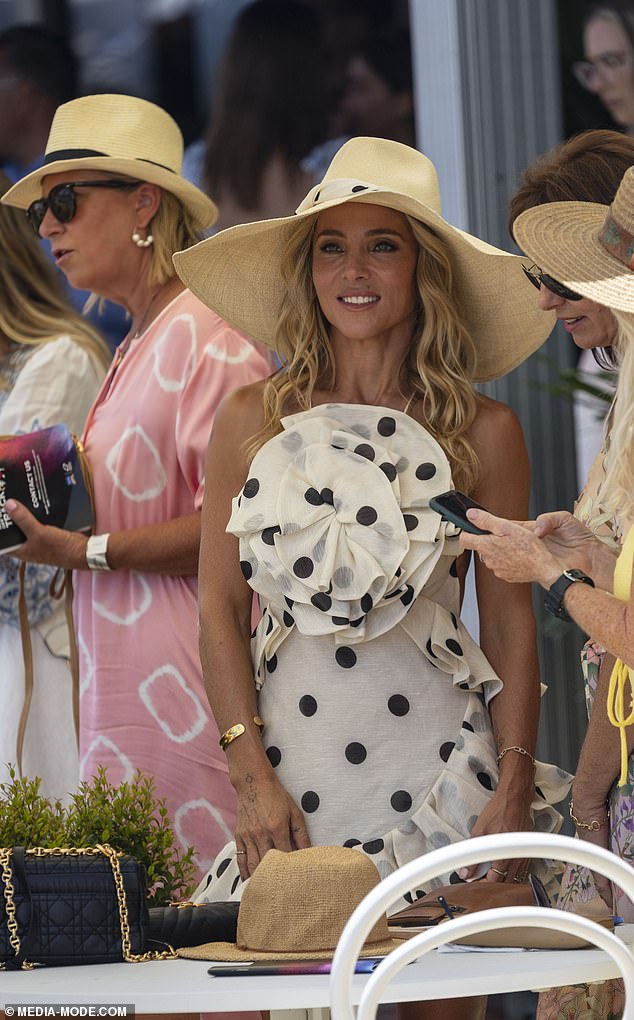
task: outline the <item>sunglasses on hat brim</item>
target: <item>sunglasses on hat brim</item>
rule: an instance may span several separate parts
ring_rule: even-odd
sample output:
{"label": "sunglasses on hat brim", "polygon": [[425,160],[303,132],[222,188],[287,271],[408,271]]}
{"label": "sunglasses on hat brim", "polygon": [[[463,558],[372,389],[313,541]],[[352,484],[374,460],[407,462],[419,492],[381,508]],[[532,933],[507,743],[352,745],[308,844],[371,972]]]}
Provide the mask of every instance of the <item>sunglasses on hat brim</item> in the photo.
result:
{"label": "sunglasses on hat brim", "polygon": [[72,220],[76,212],[76,201],[75,188],[105,188],[123,190],[132,190],[140,186],[141,181],[131,180],[104,179],[97,180],[65,182],[53,187],[47,196],[39,198],[30,204],[27,210],[27,216],[37,236],[48,208],[59,222],[66,223]]}
{"label": "sunglasses on hat brim", "polygon": [[522,265],[522,269],[530,283],[539,290],[542,284],[551,292],[564,300],[573,301],[583,300],[583,296],[572,290],[549,275],[545,273],[536,265],[532,265],[529,269]]}

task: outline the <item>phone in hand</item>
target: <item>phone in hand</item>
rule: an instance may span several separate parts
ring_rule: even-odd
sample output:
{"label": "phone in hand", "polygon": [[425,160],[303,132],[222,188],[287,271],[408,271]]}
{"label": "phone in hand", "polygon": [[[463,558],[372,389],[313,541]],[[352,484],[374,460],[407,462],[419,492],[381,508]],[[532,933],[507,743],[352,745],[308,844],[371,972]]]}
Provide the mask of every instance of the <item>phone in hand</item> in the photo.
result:
{"label": "phone in hand", "polygon": [[467,509],[479,509],[484,510],[485,508],[465,494],[456,490],[451,490],[431,498],[429,502],[431,508],[440,514],[443,519],[455,525],[465,531],[477,535],[490,534],[490,532],[479,528],[467,518],[466,513]]}

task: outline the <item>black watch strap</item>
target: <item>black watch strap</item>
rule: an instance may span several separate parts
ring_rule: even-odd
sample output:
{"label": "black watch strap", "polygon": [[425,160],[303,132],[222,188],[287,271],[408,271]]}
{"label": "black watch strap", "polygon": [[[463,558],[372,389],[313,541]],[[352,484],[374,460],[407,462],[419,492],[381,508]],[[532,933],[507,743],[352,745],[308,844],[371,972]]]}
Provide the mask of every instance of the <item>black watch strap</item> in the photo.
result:
{"label": "black watch strap", "polygon": [[563,600],[565,593],[572,584],[579,582],[594,587],[594,580],[579,569],[573,568],[564,571],[550,587],[545,595],[544,606],[547,611],[559,619],[568,622],[572,621],[563,604]]}

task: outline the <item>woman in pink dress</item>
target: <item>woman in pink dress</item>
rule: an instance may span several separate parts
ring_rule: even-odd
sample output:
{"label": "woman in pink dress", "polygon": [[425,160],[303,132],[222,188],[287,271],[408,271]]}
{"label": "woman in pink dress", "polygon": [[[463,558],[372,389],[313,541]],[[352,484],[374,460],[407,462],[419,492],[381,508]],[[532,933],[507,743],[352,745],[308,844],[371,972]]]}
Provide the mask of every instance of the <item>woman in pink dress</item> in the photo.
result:
{"label": "woman in pink dress", "polygon": [[266,375],[268,365],[248,341],[188,292],[173,271],[171,254],[194,243],[217,216],[213,202],[181,177],[182,139],[176,123],[160,108],[134,97],[101,95],[81,98],[60,107],[52,125],[43,167],[19,181],[3,200],[26,210],[37,233],[49,240],[55,261],[72,284],[124,305],[132,321],[89,415],[84,438],[95,486],[95,528],[92,537],[39,525],[20,504],[7,502],[7,509],[28,537],[20,558],[74,569],[81,694],[80,771],[85,779],[105,764],[111,783],[129,779],[137,768],[155,777],[158,795],[166,798],[172,824],[182,847],[195,846],[197,866],[203,873],[234,829],[234,797],[203,685],[197,642],[197,576],[204,455],[216,407],[226,392]]}

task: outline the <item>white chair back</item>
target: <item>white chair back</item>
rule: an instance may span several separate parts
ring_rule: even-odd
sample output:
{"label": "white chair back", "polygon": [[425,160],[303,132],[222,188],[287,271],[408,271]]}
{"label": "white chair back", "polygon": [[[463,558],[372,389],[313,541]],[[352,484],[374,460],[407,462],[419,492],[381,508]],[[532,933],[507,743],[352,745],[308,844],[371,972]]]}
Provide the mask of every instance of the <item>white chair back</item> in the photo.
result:
{"label": "white chair back", "polygon": [[[429,853],[406,864],[385,879],[365,897],[346,925],[334,956],[330,980],[330,1000],[333,1020],[354,1020],[350,991],[355,964],[366,936],[380,917],[406,892],[425,885],[431,879],[463,867],[511,858],[551,858],[586,867],[598,872],[620,887],[629,899],[634,903],[634,869],[620,858],[605,849],[584,841],[561,835],[523,832],[496,834],[465,840]],[[622,974],[625,984],[626,1005],[623,1020],[634,1020],[634,957],[631,950],[614,934],[595,922],[568,912],[540,907],[510,907],[485,910],[449,921],[407,940],[384,959],[368,979],[359,1004],[357,1020],[371,1020],[390,980],[408,963],[440,945],[481,931],[523,926],[538,928],[550,927],[586,939],[609,954]],[[447,997],[451,998],[451,989],[447,988]],[[422,987],[420,999],[426,998]]]}

